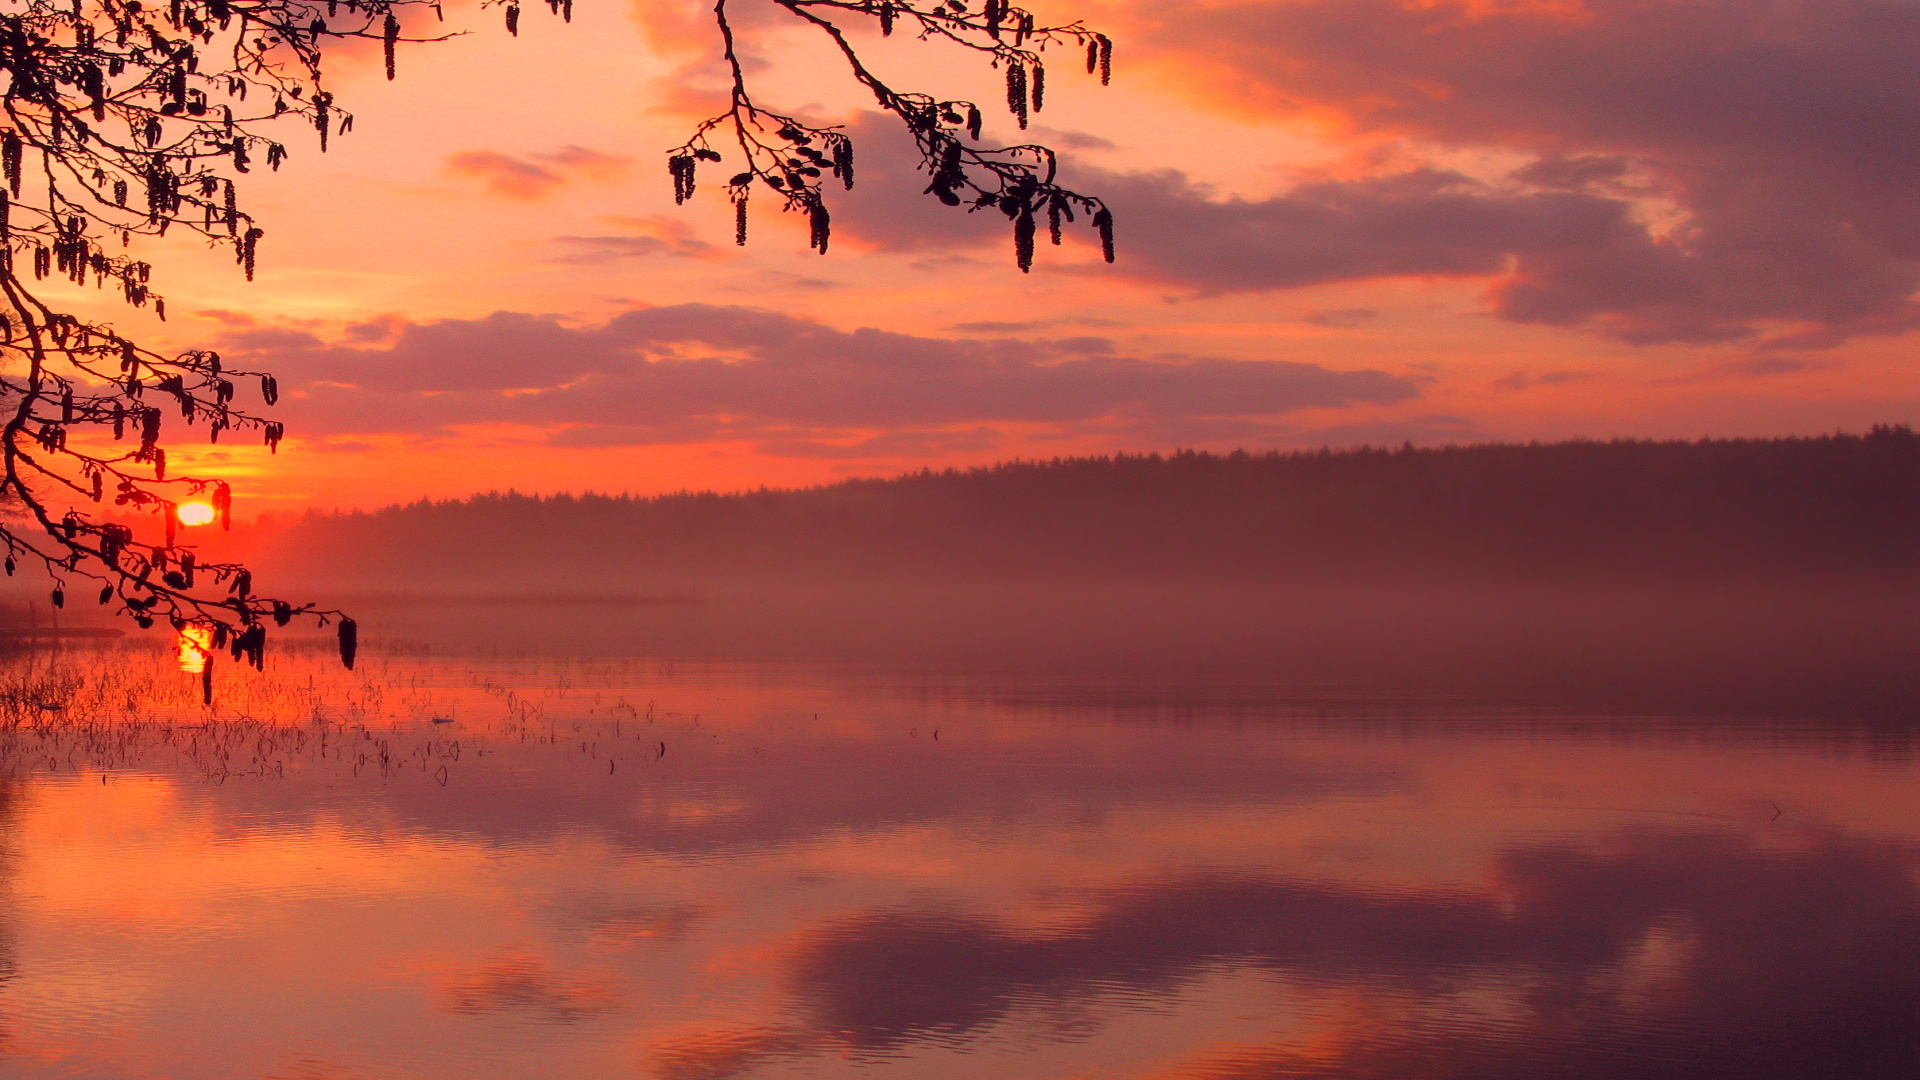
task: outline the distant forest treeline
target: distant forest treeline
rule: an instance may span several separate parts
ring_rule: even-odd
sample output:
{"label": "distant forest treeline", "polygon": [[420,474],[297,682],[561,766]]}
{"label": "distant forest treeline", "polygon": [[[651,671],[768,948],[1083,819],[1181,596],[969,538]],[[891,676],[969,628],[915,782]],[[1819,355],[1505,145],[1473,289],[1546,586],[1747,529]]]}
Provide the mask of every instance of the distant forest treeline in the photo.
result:
{"label": "distant forest treeline", "polygon": [[1920,438],[1907,426],[1880,426],[1863,435],[1672,442],[1633,441],[1225,454],[1192,452],[1064,459],[843,482],[811,489],[649,497],[494,494],[342,514],[314,514],[262,531],[255,556],[271,571],[397,587],[671,587],[732,580],[1095,580],[1388,578],[1478,576],[1849,575],[1920,569]]}

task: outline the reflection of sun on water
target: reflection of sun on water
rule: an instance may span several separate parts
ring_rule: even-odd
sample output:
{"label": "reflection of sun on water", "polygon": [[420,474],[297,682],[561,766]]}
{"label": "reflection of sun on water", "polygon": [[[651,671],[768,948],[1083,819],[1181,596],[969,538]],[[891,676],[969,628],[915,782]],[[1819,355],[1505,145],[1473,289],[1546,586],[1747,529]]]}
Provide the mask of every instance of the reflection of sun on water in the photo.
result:
{"label": "reflection of sun on water", "polygon": [[210,627],[194,624],[187,624],[177,634],[178,662],[181,670],[196,675],[204,672],[211,658],[212,632]]}

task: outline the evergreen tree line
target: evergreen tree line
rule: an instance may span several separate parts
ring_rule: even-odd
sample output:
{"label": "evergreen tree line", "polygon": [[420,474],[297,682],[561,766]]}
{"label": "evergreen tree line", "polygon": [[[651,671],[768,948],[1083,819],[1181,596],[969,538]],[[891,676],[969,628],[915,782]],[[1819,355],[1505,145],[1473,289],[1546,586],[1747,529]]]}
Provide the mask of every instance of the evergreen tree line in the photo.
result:
{"label": "evergreen tree line", "polygon": [[1907,426],[1877,426],[1864,435],[1686,441],[1600,441],[1277,452],[1126,454],[920,472],[885,480],[854,480],[808,489],[656,496],[490,494],[352,513],[311,513],[264,535],[263,560],[287,572],[353,581],[454,583],[478,587],[675,585],[711,580],[1140,580],[1753,575],[1803,577],[1850,576],[1920,569],[1920,436]]}

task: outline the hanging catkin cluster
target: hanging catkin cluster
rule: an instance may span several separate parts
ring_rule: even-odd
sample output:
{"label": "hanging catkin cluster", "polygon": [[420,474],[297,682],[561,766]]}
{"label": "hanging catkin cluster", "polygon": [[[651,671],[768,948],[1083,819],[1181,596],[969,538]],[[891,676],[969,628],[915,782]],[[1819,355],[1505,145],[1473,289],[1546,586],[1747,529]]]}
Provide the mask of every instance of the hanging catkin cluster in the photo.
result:
{"label": "hanging catkin cluster", "polygon": [[[1051,47],[1084,51],[1086,72],[1110,80],[1112,41],[1077,22],[1056,26],[1039,26],[1031,12],[994,0],[974,10],[963,0],[906,3],[901,0],[768,0],[826,35],[847,63],[851,77],[872,93],[880,108],[901,120],[916,142],[929,183],[924,191],[947,205],[1001,211],[1011,222],[1016,263],[1023,272],[1032,269],[1037,219],[1046,217],[1050,243],[1063,243],[1063,225],[1083,217],[1098,235],[1106,262],[1114,259],[1112,215],[1101,200],[1057,186],[1055,153],[1041,145],[981,146],[982,112],[974,103],[895,91],[861,61],[838,19],[872,19],[888,37],[904,23],[922,38],[942,40],[976,52],[1005,74],[1007,109],[1022,130],[1044,106],[1046,77],[1043,52]],[[728,0],[719,0],[714,11],[732,81],[729,110],[700,124],[690,141],[669,152],[668,166],[677,202],[693,197],[700,163],[737,162],[727,188],[736,213],[736,243],[746,243],[749,199],[757,188],[771,189],[786,210],[806,215],[813,249],[826,253],[832,225],[825,201],[825,179],[834,178],[850,189],[854,180],[852,142],[835,127],[817,127],[759,106],[751,95],[728,13]]]}

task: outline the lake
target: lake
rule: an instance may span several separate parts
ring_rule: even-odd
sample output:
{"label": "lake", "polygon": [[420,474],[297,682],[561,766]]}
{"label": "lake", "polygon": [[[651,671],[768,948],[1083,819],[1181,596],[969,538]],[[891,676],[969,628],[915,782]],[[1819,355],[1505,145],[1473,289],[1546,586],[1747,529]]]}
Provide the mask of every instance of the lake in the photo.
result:
{"label": "lake", "polygon": [[10,709],[0,736],[0,1075],[23,1078],[778,1078],[1579,1078],[1908,1078],[1920,1074],[1920,806],[1911,726],[1879,716],[1667,714],[1243,680],[910,670],[899,665],[630,657],[446,656],[373,642],[348,674],[317,644],[278,651],[262,675],[218,666],[213,709],[165,642],[135,642],[13,655],[0,669]]}

